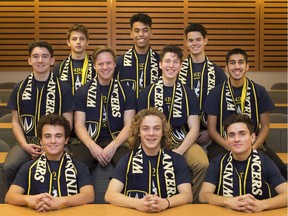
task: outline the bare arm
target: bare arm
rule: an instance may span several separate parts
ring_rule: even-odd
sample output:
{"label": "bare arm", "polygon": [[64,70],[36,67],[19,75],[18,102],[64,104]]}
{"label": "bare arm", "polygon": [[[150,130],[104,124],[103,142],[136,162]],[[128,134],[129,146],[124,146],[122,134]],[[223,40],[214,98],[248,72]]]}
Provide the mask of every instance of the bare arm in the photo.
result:
{"label": "bare arm", "polygon": [[37,157],[43,153],[43,148],[38,145],[32,144],[28,144],[25,137],[21,123],[19,122],[18,113],[16,110],[12,110],[12,127],[13,133],[17,141],[21,148],[29,154],[30,154],[32,158],[36,158]]}
{"label": "bare arm", "polygon": [[257,200],[255,199],[250,201],[250,210],[253,212],[260,212],[266,210],[274,209],[278,208],[287,207],[287,182],[284,182],[276,187],[275,189],[278,194],[274,197],[262,200]]}
{"label": "bare arm", "polygon": [[103,152],[102,153],[103,158],[105,158],[106,162],[109,163],[114,155],[119,146],[127,140],[129,136],[129,133],[131,122],[136,113],[136,111],[134,110],[128,110],[124,111],[124,116],[123,120],[124,122],[124,126],[116,138],[113,140],[105,147]]}
{"label": "bare arm", "polygon": [[[161,198],[156,195],[147,195],[141,199],[132,198],[124,195],[121,192],[124,186],[123,183],[116,179],[112,179],[109,185],[105,195],[105,201],[115,205],[130,208],[134,208],[146,212],[159,212],[168,208],[168,203],[165,198]],[[174,207],[188,203],[192,201],[192,193],[191,184],[187,183],[178,186],[179,194],[168,198],[170,203],[170,207]]]}
{"label": "bare arm", "polygon": [[36,208],[39,207],[39,204],[42,198],[44,198],[45,197],[41,194],[37,195],[24,195],[25,190],[21,187],[17,185],[12,184],[6,194],[5,198],[5,202],[9,204],[23,206],[27,206],[34,209],[38,209]]}
{"label": "bare arm", "polygon": [[214,194],[216,187],[215,185],[207,182],[203,182],[200,192],[199,197],[200,202],[203,203],[207,203],[218,206],[223,207],[225,207],[239,211],[249,212],[253,212],[251,210],[247,209],[249,199],[253,199],[253,196],[249,194],[244,195],[235,197],[227,197]]}
{"label": "bare arm", "polygon": [[175,148],[175,152],[179,153],[179,154],[183,155],[190,146],[193,145],[198,137],[200,128],[200,123],[199,116],[197,115],[191,115],[188,117],[187,124],[188,122],[189,131],[181,145],[176,149]]}
{"label": "bare arm", "polygon": [[70,112],[66,112],[61,115],[64,117],[69,121],[71,129],[73,128],[73,112],[72,111]]}
{"label": "bare arm", "polygon": [[225,140],[218,132],[217,129],[217,116],[215,115],[208,115],[208,131],[209,135],[211,138],[213,140],[219,145],[226,149],[228,151],[230,151],[230,149]]}
{"label": "bare arm", "polygon": [[253,145],[254,150],[255,149],[258,149],[264,143],[267,138],[269,134],[270,128],[269,124],[270,124],[269,112],[265,112],[265,113],[260,114],[260,120],[261,128],[259,133]]}
{"label": "bare arm", "polygon": [[60,209],[62,208],[75,206],[82,205],[86,204],[91,203],[94,201],[94,189],[92,185],[86,185],[82,187],[81,187],[79,193],[71,196],[54,197],[50,195],[49,194],[46,198],[42,199],[48,207],[49,208],[45,210],[49,210]]}
{"label": "bare arm", "polygon": [[24,195],[25,190],[21,187],[16,185],[11,185],[7,193],[5,198],[5,202],[14,205],[27,206],[41,212],[50,210],[54,209],[58,209],[66,207],[86,204],[94,201],[94,190],[92,185],[87,185],[80,188],[80,193],[72,196],[53,197],[47,193],[40,194],[36,195]]}
{"label": "bare arm", "polygon": [[86,113],[81,111],[76,111],[74,116],[74,120],[75,132],[77,136],[81,141],[83,144],[87,146],[94,158],[98,160],[100,164],[104,165],[103,166],[107,165],[105,162],[105,161],[101,155],[101,153],[103,150],[102,148],[93,141],[89,135],[87,130],[85,126],[86,118]]}

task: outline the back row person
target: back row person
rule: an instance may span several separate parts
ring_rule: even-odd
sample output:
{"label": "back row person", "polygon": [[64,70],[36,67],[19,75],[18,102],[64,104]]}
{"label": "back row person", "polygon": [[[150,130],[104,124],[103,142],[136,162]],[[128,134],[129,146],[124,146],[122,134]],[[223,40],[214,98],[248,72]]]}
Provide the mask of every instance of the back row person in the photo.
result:
{"label": "back row person", "polygon": [[186,46],[189,50],[189,54],[187,58],[182,62],[182,66],[181,70],[179,74],[179,80],[184,84],[188,86],[193,89],[197,97],[201,113],[200,120],[200,133],[196,143],[204,147],[211,143],[211,140],[208,134],[207,125],[207,116],[203,110],[204,103],[209,93],[220,83],[226,80],[226,76],[222,68],[217,65],[209,60],[205,53],[205,47],[208,42],[207,29],[202,25],[197,23],[193,23],[186,27],[185,31],[186,41]]}
{"label": "back row person", "polygon": [[69,29],[67,33],[67,45],[70,47],[71,51],[70,55],[66,59],[59,63],[54,66],[53,71],[54,75],[60,78],[61,81],[68,83],[71,87],[72,93],[74,95],[78,88],[85,84],[93,79],[96,74],[95,70],[93,66],[92,58],[86,52],[89,42],[89,34],[88,30],[85,25],[79,24],[73,24]]}
{"label": "back row person", "polygon": [[124,82],[128,86],[135,91],[137,99],[141,90],[150,84],[156,82],[161,75],[161,70],[159,67],[159,54],[151,48],[149,42],[152,35],[152,20],[150,16],[142,13],[134,14],[130,19],[130,25],[131,31],[130,35],[134,43],[132,48],[128,50],[125,54],[117,58],[117,65],[115,71],[115,75],[119,80]]}
{"label": "back row person", "polygon": [[32,66],[33,70],[31,74],[23,81],[19,82],[15,87],[12,92],[8,102],[8,106],[12,111],[12,127],[13,133],[19,145],[15,145],[9,152],[7,156],[3,167],[6,178],[7,189],[8,188],[16,176],[17,172],[24,163],[32,159],[38,158],[43,152],[43,148],[39,146],[39,142],[36,136],[36,130],[37,124],[41,116],[51,113],[61,114],[69,121],[72,127],[73,120],[74,100],[70,86],[62,82],[51,73],[51,67],[54,63],[53,50],[52,46],[48,43],[44,41],[36,41],[29,44],[28,53],[29,51],[28,63]]}

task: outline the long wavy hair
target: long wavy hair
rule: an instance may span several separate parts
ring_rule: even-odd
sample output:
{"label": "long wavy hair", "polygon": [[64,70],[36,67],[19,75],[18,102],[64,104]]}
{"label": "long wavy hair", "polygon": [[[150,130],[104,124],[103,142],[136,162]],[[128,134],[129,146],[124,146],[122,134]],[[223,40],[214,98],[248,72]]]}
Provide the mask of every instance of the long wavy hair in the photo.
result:
{"label": "long wavy hair", "polygon": [[142,110],[138,113],[134,117],[131,124],[130,130],[130,134],[128,140],[129,145],[129,149],[133,150],[137,148],[141,144],[141,140],[139,136],[140,130],[140,126],[146,116],[156,116],[160,118],[162,122],[162,127],[163,135],[160,142],[161,144],[161,148],[170,149],[171,149],[172,140],[171,137],[171,127],[169,123],[168,123],[164,114],[156,108],[152,106],[152,108]]}

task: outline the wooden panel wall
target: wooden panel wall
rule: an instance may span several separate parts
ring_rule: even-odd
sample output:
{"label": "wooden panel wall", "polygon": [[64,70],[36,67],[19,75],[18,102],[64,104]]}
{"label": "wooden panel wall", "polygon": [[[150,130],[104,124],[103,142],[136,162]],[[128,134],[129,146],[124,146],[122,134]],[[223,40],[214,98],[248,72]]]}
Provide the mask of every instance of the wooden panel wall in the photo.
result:
{"label": "wooden panel wall", "polygon": [[259,70],[277,71],[287,71],[287,19],[288,21],[287,12],[287,0],[261,0],[261,18],[260,25],[261,23],[260,40],[260,59]]}
{"label": "wooden panel wall", "polygon": [[90,38],[89,54],[95,46],[107,44],[112,46],[119,56],[131,46],[129,19],[135,13],[140,12],[149,13],[153,20],[153,35],[151,41],[151,46],[158,51],[167,43],[174,43],[180,45],[186,56],[188,52],[184,44],[184,29],[190,22],[198,22],[204,24],[208,31],[208,43],[206,51],[210,58],[221,66],[225,65],[225,55],[230,48],[239,47],[245,49],[249,54],[251,71],[287,71],[287,0],[168,0],[164,1],[158,0],[64,0],[21,0],[15,1],[1,0],[0,5],[0,71],[31,71],[30,67],[27,62],[27,44],[35,39],[47,40],[53,45],[57,62],[64,59],[69,54],[69,49],[66,44],[66,32],[73,23],[83,23],[89,28]]}

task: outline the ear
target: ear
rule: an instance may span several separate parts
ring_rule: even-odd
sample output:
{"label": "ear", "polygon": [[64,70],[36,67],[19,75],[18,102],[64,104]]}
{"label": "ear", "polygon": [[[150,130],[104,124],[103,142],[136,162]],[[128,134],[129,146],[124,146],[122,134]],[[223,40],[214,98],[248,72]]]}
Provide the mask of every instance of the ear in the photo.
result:
{"label": "ear", "polygon": [[66,138],[65,139],[65,144],[63,145],[67,145],[69,140],[69,137],[68,137]]}
{"label": "ear", "polygon": [[70,40],[68,39],[67,38],[66,42],[69,47],[70,47]]}
{"label": "ear", "polygon": [[249,63],[247,63],[246,66],[246,71],[250,70],[249,69]]}
{"label": "ear", "polygon": [[252,145],[253,145],[256,139],[256,134],[254,133],[251,134],[251,139]]}
{"label": "ear", "polygon": [[204,45],[207,45],[208,41],[208,37],[205,37],[204,40]]}
{"label": "ear", "polygon": [[32,65],[31,61],[31,57],[28,57],[28,62],[30,66]]}
{"label": "ear", "polygon": [[51,66],[54,65],[55,62],[55,58],[53,56],[50,61],[50,64]]}

